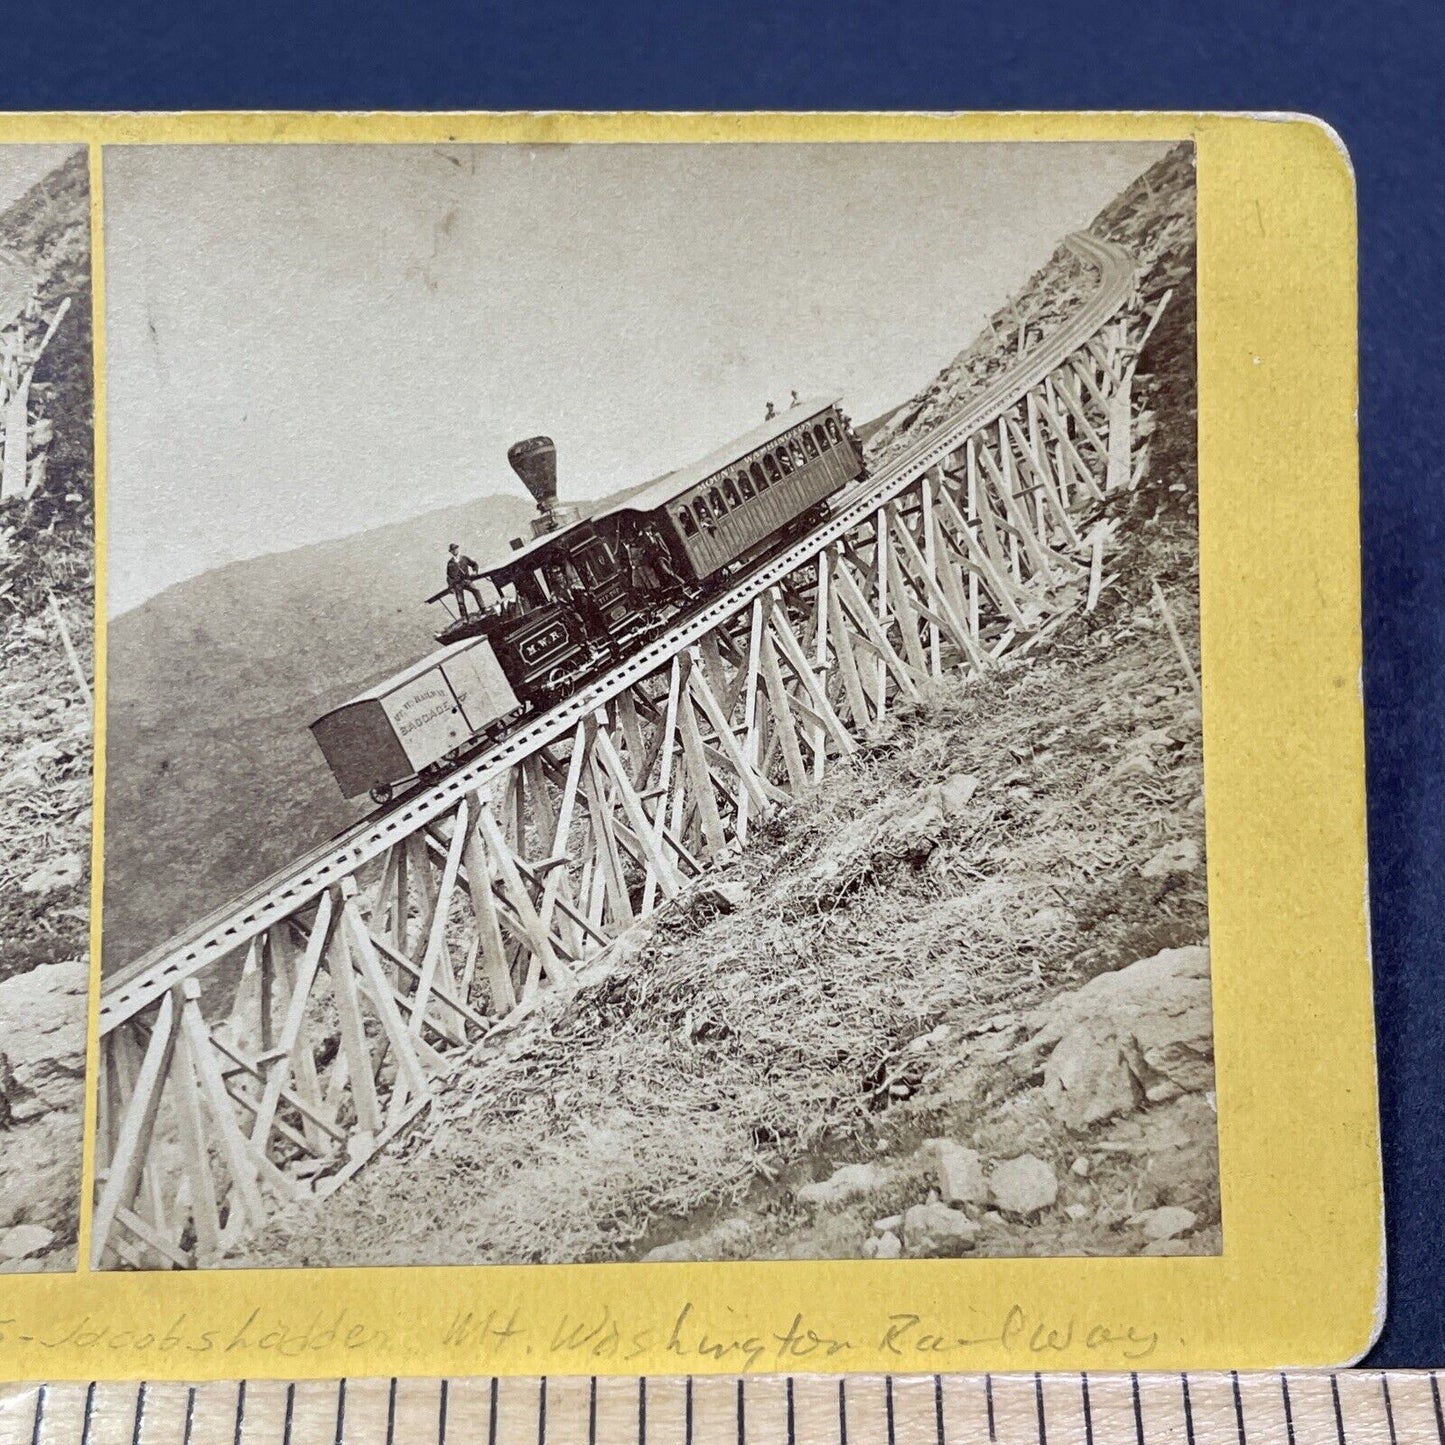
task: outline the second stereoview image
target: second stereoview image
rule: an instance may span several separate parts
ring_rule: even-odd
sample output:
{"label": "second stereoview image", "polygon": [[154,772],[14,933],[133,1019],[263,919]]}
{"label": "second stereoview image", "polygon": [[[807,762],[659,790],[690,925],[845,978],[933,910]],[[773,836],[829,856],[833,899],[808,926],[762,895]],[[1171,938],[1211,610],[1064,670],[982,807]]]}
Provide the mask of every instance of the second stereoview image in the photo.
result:
{"label": "second stereoview image", "polygon": [[119,146],[105,151],[109,626],[104,909],[92,1263],[107,1270],[616,1261],[1217,1254],[1222,1248],[1205,864],[1198,607],[1194,170],[1189,144]]}

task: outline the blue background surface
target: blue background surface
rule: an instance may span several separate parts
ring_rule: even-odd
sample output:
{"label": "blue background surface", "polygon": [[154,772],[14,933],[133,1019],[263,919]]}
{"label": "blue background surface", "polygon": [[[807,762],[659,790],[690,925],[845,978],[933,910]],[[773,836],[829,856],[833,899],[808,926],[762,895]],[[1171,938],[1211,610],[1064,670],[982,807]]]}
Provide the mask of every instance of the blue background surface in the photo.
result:
{"label": "blue background surface", "polygon": [[1356,168],[1361,228],[1363,526],[1373,918],[1390,1254],[1390,1317],[1370,1364],[1445,1365],[1445,898],[1440,862],[1445,835],[1445,670],[1443,666],[1445,505],[1439,411],[1445,387],[1445,191],[1442,141],[1445,4],[1428,3],[1148,4],[910,4],[884,0],[672,6],[522,0],[482,5],[295,3],[49,5],[35,0],[7,11],[0,109],[345,108],[967,109],[1142,108],[1304,111],[1326,118],[1347,142]]}

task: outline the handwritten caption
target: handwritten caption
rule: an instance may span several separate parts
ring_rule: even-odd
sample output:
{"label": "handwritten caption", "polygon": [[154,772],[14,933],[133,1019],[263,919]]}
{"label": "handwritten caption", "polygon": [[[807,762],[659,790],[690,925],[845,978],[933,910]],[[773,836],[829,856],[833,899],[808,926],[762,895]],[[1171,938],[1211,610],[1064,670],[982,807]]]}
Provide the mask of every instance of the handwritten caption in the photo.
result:
{"label": "handwritten caption", "polygon": [[[865,1360],[903,1369],[930,1370],[966,1360],[970,1352],[995,1350],[1010,1358],[1040,1360],[1079,1351],[1133,1363],[1147,1359],[1159,1345],[1159,1333],[1125,1321],[1106,1323],[1068,1315],[1050,1319],[1015,1305],[970,1329],[914,1311],[888,1313],[869,1329],[840,1332],[798,1310],[763,1329],[722,1327],[689,1302],[660,1324],[626,1317],[605,1306],[592,1313],[534,1319],[521,1306],[458,1308],[436,1343],[440,1354],[465,1369],[510,1368],[525,1371],[528,1362],[626,1363],[663,1356],[681,1371],[708,1362],[738,1373]],[[387,1347],[394,1335],[344,1308],[293,1320],[258,1306],[225,1327],[212,1327],[181,1312],[163,1328],[111,1323],[87,1313],[40,1330],[26,1328],[20,1317],[0,1318],[0,1348],[17,1346],[131,1357],[198,1356],[295,1358],[332,1352],[372,1354]]]}

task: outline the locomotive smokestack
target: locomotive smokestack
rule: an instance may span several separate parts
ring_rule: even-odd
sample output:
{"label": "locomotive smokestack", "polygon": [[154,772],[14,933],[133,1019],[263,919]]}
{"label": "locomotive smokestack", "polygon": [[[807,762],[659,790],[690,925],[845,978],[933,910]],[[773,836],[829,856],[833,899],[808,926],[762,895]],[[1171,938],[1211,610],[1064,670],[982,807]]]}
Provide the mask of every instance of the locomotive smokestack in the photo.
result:
{"label": "locomotive smokestack", "polygon": [[507,454],[509,463],[533,497],[544,516],[549,516],[555,511],[557,498],[556,455],[554,443],[550,437],[540,436],[519,441],[510,447]]}

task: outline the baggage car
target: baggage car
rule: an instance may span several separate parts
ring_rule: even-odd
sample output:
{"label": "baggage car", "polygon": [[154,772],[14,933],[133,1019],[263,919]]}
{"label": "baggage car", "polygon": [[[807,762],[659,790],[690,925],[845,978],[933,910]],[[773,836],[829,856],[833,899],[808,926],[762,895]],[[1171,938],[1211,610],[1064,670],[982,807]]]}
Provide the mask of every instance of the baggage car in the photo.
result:
{"label": "baggage car", "polygon": [[371,687],[311,723],[311,731],[346,798],[368,791],[378,804],[388,801],[397,787],[416,778],[426,779],[440,774],[472,746],[488,737],[518,711],[520,704],[487,638],[479,637],[456,642],[428,656],[410,668]]}

